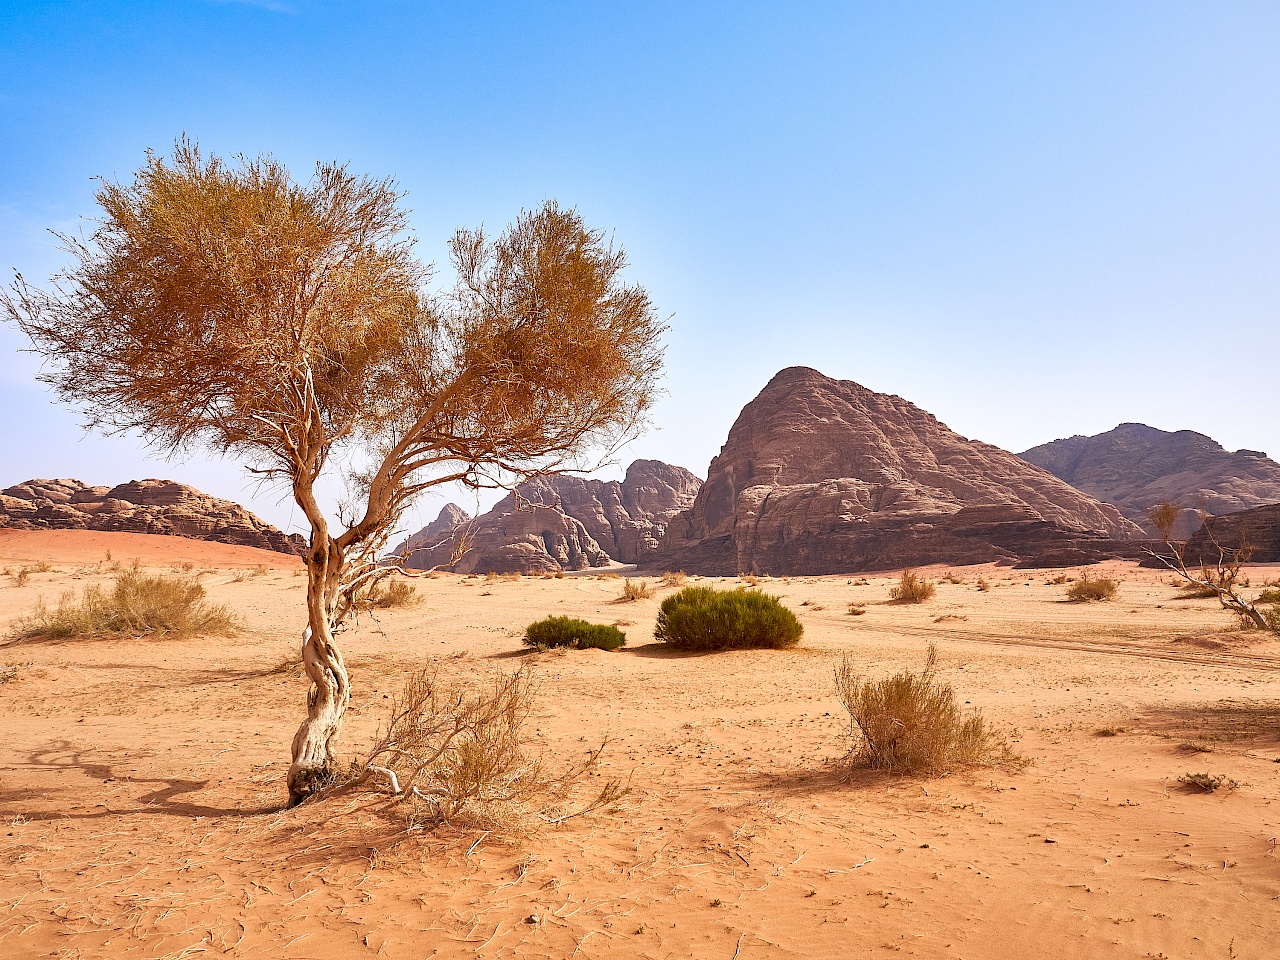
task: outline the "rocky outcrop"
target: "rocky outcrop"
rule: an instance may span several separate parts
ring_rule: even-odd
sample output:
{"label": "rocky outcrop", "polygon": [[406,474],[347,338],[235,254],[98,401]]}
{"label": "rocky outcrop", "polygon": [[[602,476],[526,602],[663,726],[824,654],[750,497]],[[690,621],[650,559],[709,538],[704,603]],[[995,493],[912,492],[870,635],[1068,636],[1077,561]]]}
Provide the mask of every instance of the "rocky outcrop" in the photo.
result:
{"label": "rocky outcrop", "polygon": [[[1167,432],[1141,424],[1125,423],[1103,434],[1058,440],[1025,451],[1021,456],[1097,499],[1115,505],[1124,515],[1151,532],[1145,512],[1156,504],[1168,502],[1218,515],[1236,512],[1271,503],[1280,503],[1280,465],[1255,450],[1228,451],[1206,435],[1190,431]],[[1189,509],[1176,535],[1188,537],[1199,522]]]}
{"label": "rocky outcrop", "polygon": [[1194,567],[1203,562],[1213,564],[1219,559],[1218,544],[1231,551],[1246,543],[1252,548],[1251,562],[1268,563],[1280,562],[1280,504],[1271,504],[1244,511],[1207,518],[1187,541],[1184,555],[1189,566]]}
{"label": "rocky outcrop", "polygon": [[650,564],[705,574],[770,573],[775,575],[841,573],[936,562],[967,563],[995,561],[1027,565],[1063,565],[1089,562],[1112,554],[1114,541],[1141,533],[1112,506],[1104,505],[1005,450],[958,435],[924,411],[897,396],[879,394],[850,381],[835,381],[807,367],[783,369],[739,415],[690,510],[671,519],[665,540]]}
{"label": "rocky outcrop", "polygon": [[469,522],[461,510],[450,503],[433,523],[396,548],[396,555],[410,554],[407,565],[423,570],[448,563],[464,533],[470,538],[470,547],[459,562],[449,568],[459,572],[539,572],[588,568],[616,562],[638,563],[655,554],[671,517],[691,505],[702,481],[685,469],[650,459],[633,461],[622,481],[589,480],[567,475],[542,476],[522,485],[487,513]]}
{"label": "rocky outcrop", "polygon": [[0,491],[0,527],[30,530],[47,529],[78,529],[168,535],[255,547],[300,556],[307,548],[307,540],[299,535],[286,535],[237,504],[211,496],[189,486],[169,480],[136,480],[113,487],[87,485],[74,479],[36,480],[28,481]]}

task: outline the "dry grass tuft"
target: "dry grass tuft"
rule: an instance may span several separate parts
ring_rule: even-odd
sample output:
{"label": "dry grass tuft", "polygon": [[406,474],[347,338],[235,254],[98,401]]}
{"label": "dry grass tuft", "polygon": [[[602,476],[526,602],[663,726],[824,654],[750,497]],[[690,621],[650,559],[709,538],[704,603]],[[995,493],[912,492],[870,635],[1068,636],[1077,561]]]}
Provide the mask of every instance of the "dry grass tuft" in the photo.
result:
{"label": "dry grass tuft", "polygon": [[675,588],[683,587],[686,583],[688,578],[684,571],[666,571],[662,577],[662,582],[664,586]]}
{"label": "dry grass tuft", "polygon": [[654,594],[652,587],[647,582],[640,580],[633,580],[628,578],[625,581],[623,593],[619,599],[624,602],[628,602],[652,598]]}
{"label": "dry grass tuft", "polygon": [[941,773],[953,768],[988,763],[1019,763],[1003,739],[987,725],[980,711],[963,711],[950,685],[936,679],[937,648],[930,644],[924,669],[918,673],[907,670],[879,681],[861,678],[852,656],[847,654],[835,671],[836,693],[850,716],[850,737],[854,740],[849,757],[872,768],[907,773]]}
{"label": "dry grass tuft", "polygon": [[136,566],[117,576],[109,592],[95,585],[85,587],[79,599],[70,590],[62,595],[56,608],[50,611],[41,599],[33,615],[16,622],[16,634],[19,639],[70,639],[130,634],[136,636],[158,634],[178,635],[207,634],[229,635],[235,632],[239,624],[226,606],[206,603],[204,587],[191,577],[143,574]]}
{"label": "dry grass tuft", "polygon": [[1103,577],[1093,577],[1088,570],[1085,570],[1078,581],[1073,584],[1067,591],[1067,598],[1072,601],[1081,602],[1108,601],[1114,599],[1118,591],[1118,585],[1115,580]]}
{"label": "dry grass tuft", "polygon": [[1240,784],[1224,775],[1212,775],[1204,771],[1203,773],[1189,773],[1179,777],[1177,781],[1192,790],[1207,793],[1211,793],[1224,786],[1230,790],[1236,789]]}
{"label": "dry grass tuft", "polygon": [[231,582],[236,583],[258,578],[267,574],[268,569],[265,565],[259,564],[252,568],[245,570],[240,570]]}
{"label": "dry grass tuft", "polygon": [[949,571],[940,578],[941,580],[954,585],[959,585],[964,583],[964,580],[954,573],[954,571]]}
{"label": "dry grass tuft", "polygon": [[934,584],[917,575],[910,567],[902,571],[898,584],[890,589],[890,595],[891,601],[901,604],[910,604],[921,603],[934,597],[936,588]]}
{"label": "dry grass tuft", "polygon": [[535,702],[535,688],[529,668],[524,667],[511,674],[500,674],[478,689],[467,689],[441,677],[433,667],[412,676],[393,703],[391,716],[361,765],[365,776],[394,774],[393,790],[411,803],[410,828],[425,829],[444,825],[520,833],[541,822],[555,823],[614,804],[629,791],[614,779],[584,802],[575,802],[582,786],[596,770],[605,744],[589,752],[586,759],[561,771],[549,772],[543,758],[531,748],[525,728]]}
{"label": "dry grass tuft", "polygon": [[851,602],[848,606],[847,611],[849,615],[856,616],[864,615],[866,612],[865,604],[855,602]]}
{"label": "dry grass tuft", "polygon": [[988,592],[991,588],[989,581],[984,578],[979,578],[976,583],[975,588],[979,592]]}
{"label": "dry grass tuft", "polygon": [[373,607],[381,609],[407,607],[414,605],[422,599],[417,595],[416,588],[402,579],[394,579],[387,582],[384,590],[382,584],[378,584],[370,594],[368,600]]}

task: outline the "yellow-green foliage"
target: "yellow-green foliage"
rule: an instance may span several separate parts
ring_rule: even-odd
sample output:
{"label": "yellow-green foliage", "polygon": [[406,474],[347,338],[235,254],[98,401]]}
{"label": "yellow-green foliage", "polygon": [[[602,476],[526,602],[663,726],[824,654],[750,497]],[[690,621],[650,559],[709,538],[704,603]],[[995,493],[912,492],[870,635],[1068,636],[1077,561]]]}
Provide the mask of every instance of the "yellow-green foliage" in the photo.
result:
{"label": "yellow-green foliage", "polygon": [[1077,582],[1067,590],[1067,598],[1073,601],[1105,601],[1113,599],[1118,591],[1118,585],[1115,580],[1103,577],[1094,577],[1086,570]]}

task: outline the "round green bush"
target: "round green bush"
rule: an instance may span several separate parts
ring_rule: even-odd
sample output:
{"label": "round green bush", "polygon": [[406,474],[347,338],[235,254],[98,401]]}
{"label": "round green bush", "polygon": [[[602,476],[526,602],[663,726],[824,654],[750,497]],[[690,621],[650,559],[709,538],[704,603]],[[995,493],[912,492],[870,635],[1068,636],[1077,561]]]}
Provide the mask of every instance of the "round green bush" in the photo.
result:
{"label": "round green bush", "polygon": [[523,641],[525,645],[544,649],[554,647],[595,648],[614,651],[625,644],[625,634],[615,626],[590,623],[584,620],[561,616],[552,616],[528,625]]}
{"label": "round green bush", "polygon": [[804,630],[795,615],[774,596],[742,588],[726,591],[692,585],[668,597],[662,602],[655,632],[656,639],[683,650],[699,651],[750,648],[787,648],[797,643]]}

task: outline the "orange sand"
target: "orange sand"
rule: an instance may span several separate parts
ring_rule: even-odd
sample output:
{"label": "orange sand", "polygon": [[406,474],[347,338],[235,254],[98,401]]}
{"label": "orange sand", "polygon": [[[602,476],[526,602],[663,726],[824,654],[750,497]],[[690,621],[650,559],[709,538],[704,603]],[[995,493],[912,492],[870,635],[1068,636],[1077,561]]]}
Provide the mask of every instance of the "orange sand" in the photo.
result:
{"label": "orange sand", "polygon": [[[302,616],[302,579],[285,570],[244,578],[249,562],[219,546],[147,537],[132,556],[112,539],[113,558],[199,565],[212,599],[235,606],[250,628],[230,640],[141,639],[6,645],[0,655],[18,674],[0,688],[0,957],[149,958],[703,957],[745,960],[903,955],[931,958],[1249,958],[1277,956],[1275,919],[1280,896],[1280,644],[1255,633],[1235,633],[1214,600],[1181,601],[1155,572],[1108,564],[1124,582],[1115,603],[1070,605],[1045,573],[960,567],[961,584],[940,583],[936,599],[918,607],[886,605],[889,578],[799,578],[762,583],[799,613],[807,631],[798,650],[676,656],[651,641],[657,600],[618,604],[619,579],[499,580],[445,576],[417,582],[423,605],[384,613],[343,636],[355,687],[344,743],[351,753],[367,742],[403,677],[429,660],[465,679],[532,661],[542,681],[538,730],[551,756],[567,760],[612,733],[605,774],[632,777],[633,791],[621,808],[520,839],[474,833],[406,834],[400,808],[375,794],[350,794],[292,811],[281,810],[288,744],[303,710],[306,682],[271,669],[295,649]],[[831,667],[848,651],[874,676],[920,663],[928,640],[938,641],[944,677],[992,721],[1016,732],[1016,748],[1033,762],[1024,771],[981,770],[934,779],[841,774],[845,722],[831,688]],[[0,576],[0,632],[41,597],[107,579],[107,570],[70,566],[102,557],[65,535],[0,535],[0,565],[46,556],[61,572],[32,574],[24,587]],[[550,612],[627,622],[625,650],[535,654],[519,645],[523,625]],[[1196,770],[1229,775],[1241,786],[1209,795],[1186,792],[1176,778]],[[864,617],[845,613],[850,600],[867,603]],[[980,574],[994,584],[987,594],[973,589]],[[1254,569],[1255,584],[1278,571]]]}

